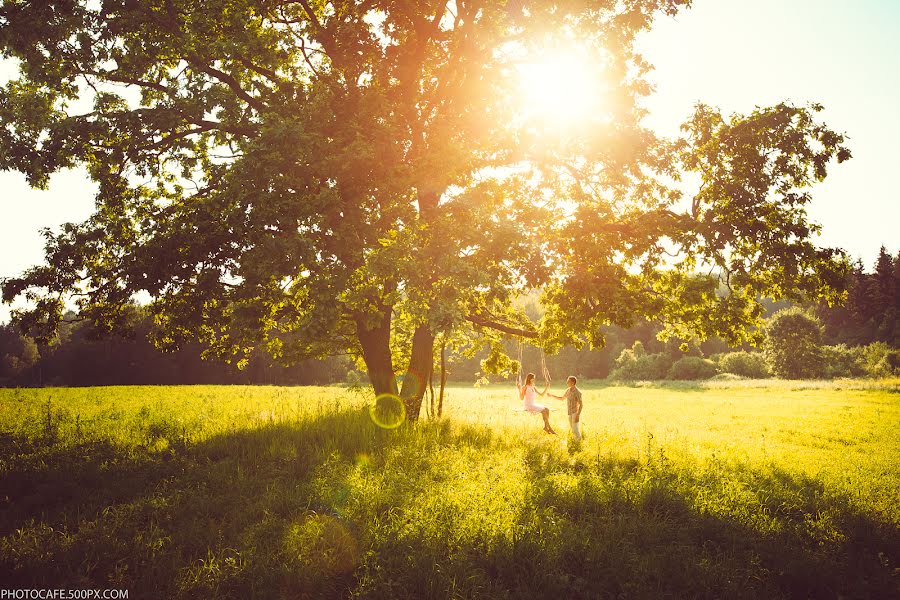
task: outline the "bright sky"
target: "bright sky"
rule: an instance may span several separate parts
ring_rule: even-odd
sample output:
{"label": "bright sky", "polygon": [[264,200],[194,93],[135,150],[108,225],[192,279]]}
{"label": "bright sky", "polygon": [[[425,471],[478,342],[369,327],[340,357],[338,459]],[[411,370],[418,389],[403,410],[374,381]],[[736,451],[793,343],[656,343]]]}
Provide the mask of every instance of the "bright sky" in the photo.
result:
{"label": "bright sky", "polygon": [[[833,168],[827,180],[815,189],[810,212],[814,220],[824,225],[820,244],[843,247],[871,268],[882,243],[894,254],[900,245],[895,233],[900,221],[900,192],[893,177],[900,162],[900,1],[896,0],[695,0],[693,8],[674,19],[664,18],[641,40],[646,56],[655,67],[656,94],[647,105],[652,113],[651,124],[663,134],[674,134],[697,100],[719,107],[726,113],[743,112],[789,99],[797,103],[820,102],[826,107],[822,117],[833,129],[847,133],[854,159]],[[93,187],[84,174],[76,171],[54,175],[48,191],[31,190],[18,173],[0,173],[0,195],[4,218],[0,219],[0,278],[15,275],[42,260],[43,242],[39,230],[85,219],[93,209]],[[14,74],[11,65],[0,63],[0,83]],[[8,319],[9,306],[0,304],[0,323]]]}

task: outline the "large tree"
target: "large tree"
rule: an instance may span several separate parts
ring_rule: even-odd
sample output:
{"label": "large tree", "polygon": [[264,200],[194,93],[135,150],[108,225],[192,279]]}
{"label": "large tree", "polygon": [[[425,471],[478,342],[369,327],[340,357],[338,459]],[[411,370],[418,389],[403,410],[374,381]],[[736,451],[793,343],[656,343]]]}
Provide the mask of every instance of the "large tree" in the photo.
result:
{"label": "large tree", "polygon": [[[576,0],[489,2],[481,0],[101,0],[4,1],[0,10],[0,48],[20,63],[20,75],[0,91],[0,168],[20,170],[38,188],[57,170],[83,164],[98,186],[95,215],[47,236],[47,263],[4,283],[5,301],[25,293],[34,302],[17,316],[24,326],[52,333],[70,296],[76,298],[80,314],[100,327],[117,328],[136,292],[150,296],[165,346],[199,338],[213,353],[239,362],[259,346],[286,362],[348,350],[363,357],[376,394],[400,394],[410,417],[416,419],[436,346],[466,338],[492,344],[486,370],[510,369],[500,336],[536,337],[549,352],[567,343],[603,345],[602,325],[652,317],[677,337],[720,335],[737,343],[759,334],[758,293],[774,297],[831,295],[847,270],[840,251],[816,248],[810,238],[818,229],[806,219],[810,184],[825,177],[829,161],[849,158],[842,137],[814,118],[821,107],[783,104],[729,117],[701,103],[687,119],[680,139],[661,139],[643,124],[649,66],[635,50],[635,38],[661,14],[674,15],[688,0]],[[587,56],[604,81],[602,107],[565,126],[523,111],[520,65],[565,46]],[[534,325],[512,307],[522,290],[542,288],[545,318]],[[406,372],[398,390],[395,366]],[[700,181],[695,191],[678,181]]]}

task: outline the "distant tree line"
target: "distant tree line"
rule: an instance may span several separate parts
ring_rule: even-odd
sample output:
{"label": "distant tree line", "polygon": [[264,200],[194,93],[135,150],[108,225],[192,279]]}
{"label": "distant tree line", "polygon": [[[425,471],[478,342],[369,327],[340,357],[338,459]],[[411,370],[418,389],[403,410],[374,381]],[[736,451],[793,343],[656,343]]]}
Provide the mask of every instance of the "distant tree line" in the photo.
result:
{"label": "distant tree line", "polygon": [[[544,360],[554,380],[561,381],[569,374],[598,380],[612,376],[621,379],[697,379],[723,372],[745,377],[784,376],[829,376],[891,374],[895,354],[889,349],[900,347],[900,252],[893,259],[882,246],[873,273],[867,273],[859,260],[849,276],[847,301],[841,306],[829,307],[825,305],[800,307],[811,317],[810,325],[801,316],[791,321],[791,328],[809,333],[812,350],[775,350],[769,343],[768,358],[752,347],[732,348],[718,338],[688,343],[674,338],[662,343],[656,336],[660,327],[644,320],[629,329],[613,326],[606,328],[607,347],[600,349],[566,347]],[[220,360],[203,360],[200,344],[189,344],[170,354],[157,349],[148,339],[153,322],[143,309],[135,307],[130,335],[105,335],[70,313],[55,344],[41,346],[9,324],[0,326],[0,386],[164,384],[251,384],[298,385],[363,382],[365,378],[349,355],[306,361],[290,367],[277,365],[261,352],[254,354],[243,370]],[[449,356],[448,380],[472,382],[482,377],[481,361],[489,354],[485,348]],[[521,348],[523,370],[541,374],[541,352],[537,347],[524,343]],[[536,293],[523,299],[523,309],[535,322],[541,315]],[[793,305],[783,302],[763,302],[770,316]],[[788,358],[807,357],[792,368],[773,358],[780,351]],[[509,341],[506,350],[514,357],[519,353],[518,341]]]}
{"label": "distant tree line", "polygon": [[204,360],[199,344],[188,344],[174,352],[163,352],[148,341],[153,320],[139,307],[135,307],[134,322],[127,335],[111,335],[98,331],[88,323],[79,321],[71,312],[60,330],[59,338],[51,345],[38,345],[33,339],[23,336],[13,324],[0,325],[0,386],[42,386],[232,384],[300,385],[323,384],[346,381],[348,370],[353,369],[353,360],[343,356],[322,360],[304,361],[290,367],[274,365],[267,356],[254,354],[244,369],[220,360]]}
{"label": "distant tree line", "polygon": [[760,378],[775,377],[785,379],[827,379],[857,377],[869,377],[880,378],[900,375],[900,350],[880,340],[866,345],[849,346],[843,343],[830,345],[823,343],[823,328],[821,322],[813,312],[797,305],[777,311],[765,321],[762,350],[741,350],[712,354],[707,357],[695,346],[680,354],[670,351],[648,353],[640,340],[621,352],[609,377],[615,380],[679,380]]}
{"label": "distant tree line", "polygon": [[817,306],[816,314],[824,325],[823,340],[828,344],[866,345],[876,342],[883,342],[895,347],[900,347],[900,251],[893,259],[882,245],[873,273],[865,273],[862,261],[857,261],[850,277],[846,302],[840,307]]}

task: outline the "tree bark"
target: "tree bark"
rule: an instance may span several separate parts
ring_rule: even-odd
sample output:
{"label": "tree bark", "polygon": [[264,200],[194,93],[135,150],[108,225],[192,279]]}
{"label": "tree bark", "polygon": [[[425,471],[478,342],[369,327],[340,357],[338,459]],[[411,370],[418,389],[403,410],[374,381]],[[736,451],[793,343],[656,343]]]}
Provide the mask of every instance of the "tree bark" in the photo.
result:
{"label": "tree bark", "polygon": [[356,320],[357,330],[357,336],[361,346],[364,361],[366,365],[370,381],[376,396],[387,394],[398,395],[398,387],[393,368],[390,346],[391,313],[388,307],[380,323],[374,328],[367,328],[365,319],[358,316]]}
{"label": "tree bark", "polygon": [[440,390],[439,395],[438,409],[437,411],[438,417],[442,417],[444,394],[447,377],[446,366],[446,358],[445,351],[446,343],[442,341],[441,348],[441,354],[440,358],[441,362]]}
{"label": "tree bark", "polygon": [[433,361],[430,371],[429,369],[428,384],[428,399],[429,405],[428,414],[429,418],[435,418],[435,392],[433,383],[434,367]]}
{"label": "tree bark", "polygon": [[427,378],[430,370],[433,366],[433,356],[434,336],[426,323],[417,327],[413,336],[411,354],[409,366],[403,380],[401,394],[405,407],[408,420],[413,421],[418,420],[425,391]]}

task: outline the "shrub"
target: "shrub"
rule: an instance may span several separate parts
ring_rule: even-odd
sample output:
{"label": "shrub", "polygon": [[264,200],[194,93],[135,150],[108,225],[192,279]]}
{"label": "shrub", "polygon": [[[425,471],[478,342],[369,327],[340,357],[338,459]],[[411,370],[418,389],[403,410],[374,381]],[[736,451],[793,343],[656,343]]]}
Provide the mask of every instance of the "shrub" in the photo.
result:
{"label": "shrub", "polygon": [[796,379],[822,377],[821,325],[818,319],[798,307],[793,307],[779,311],[768,320],[765,327],[765,335],[764,352],[771,371],[778,377]]}
{"label": "shrub", "polygon": [[635,357],[639,358],[646,355],[646,352],[643,343],[639,340],[634,342],[631,350]]}
{"label": "shrub", "polygon": [[708,379],[716,375],[718,370],[716,364],[711,360],[693,356],[687,356],[673,363],[668,372],[668,378],[678,380],[689,380]]}
{"label": "shrub", "polygon": [[866,375],[864,350],[860,347],[849,347],[844,344],[822,347],[822,375],[827,378],[848,377],[860,377]]}
{"label": "shrub", "polygon": [[887,344],[883,342],[876,342],[860,349],[863,357],[863,367],[866,375],[877,378],[884,377],[890,377],[896,375],[900,375],[900,350],[891,347]]}
{"label": "shrub", "polygon": [[345,378],[345,383],[350,386],[353,387],[359,386],[363,384],[363,379],[361,375],[358,371],[352,369],[347,371]]}
{"label": "shrub", "polygon": [[627,367],[647,355],[643,345],[641,341],[635,341],[631,348],[622,350],[615,362],[616,368],[620,368]]}
{"label": "shrub", "polygon": [[644,353],[642,345],[638,346],[639,342],[635,342],[635,346],[631,349],[624,349],[616,360],[616,368],[610,373],[609,378],[615,380],[659,380],[665,378],[672,363],[671,359],[666,353],[648,354]]}
{"label": "shrub", "polygon": [[746,378],[736,374],[724,372],[721,372],[710,379],[713,381],[736,381],[745,380]]}
{"label": "shrub", "polygon": [[719,356],[718,362],[720,371],[736,375],[747,378],[765,378],[770,376],[770,372],[767,364],[765,355],[759,352],[755,352],[737,351],[723,354]]}

